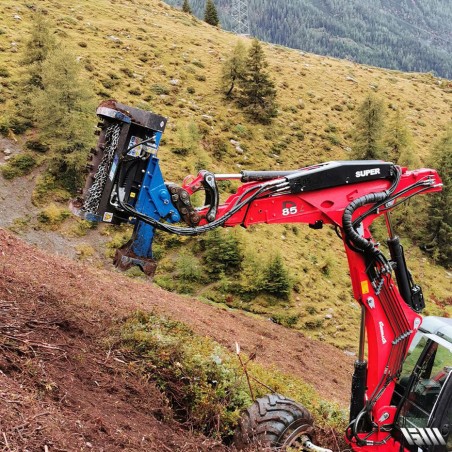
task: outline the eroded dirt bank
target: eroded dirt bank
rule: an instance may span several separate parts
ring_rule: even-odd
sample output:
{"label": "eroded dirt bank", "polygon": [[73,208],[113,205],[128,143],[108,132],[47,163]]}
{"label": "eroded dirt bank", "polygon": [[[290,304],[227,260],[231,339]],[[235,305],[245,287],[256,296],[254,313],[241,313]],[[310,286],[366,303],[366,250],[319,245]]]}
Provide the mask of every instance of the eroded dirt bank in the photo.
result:
{"label": "eroded dirt bank", "polygon": [[109,352],[102,340],[110,328],[137,309],[158,313],[186,323],[198,334],[211,337],[230,349],[237,340],[245,352],[258,350],[257,361],[295,375],[310,383],[328,400],[335,400],[347,406],[352,359],[333,347],[309,340],[300,333],[242,313],[204,304],[198,300],[169,293],[149,283],[132,280],[118,273],[100,270],[42,251],[0,228],[0,359],[0,428],[1,432],[0,443],[7,450],[64,450],[170,450],[179,451],[228,450],[225,446],[185,431],[171,417],[171,413],[160,393],[152,383],[145,382],[127,368],[126,364]]}

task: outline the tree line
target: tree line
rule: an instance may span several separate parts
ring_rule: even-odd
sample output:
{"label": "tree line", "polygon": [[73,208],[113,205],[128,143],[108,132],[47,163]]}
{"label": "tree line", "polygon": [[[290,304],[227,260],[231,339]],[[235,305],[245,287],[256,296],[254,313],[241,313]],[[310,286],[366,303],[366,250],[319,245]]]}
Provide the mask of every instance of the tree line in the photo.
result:
{"label": "tree line", "polygon": [[[452,2],[445,0],[414,2],[407,0],[324,0],[320,1],[306,0],[248,0],[250,25],[252,35],[262,40],[323,55],[349,59],[360,63],[407,71],[432,72],[441,77],[452,78],[452,39],[450,29],[452,18]],[[215,0],[221,26],[229,31],[232,27],[231,8],[231,0]],[[205,6],[205,0],[187,0],[196,16],[203,17]],[[170,4],[180,8],[182,0],[166,0]]]}

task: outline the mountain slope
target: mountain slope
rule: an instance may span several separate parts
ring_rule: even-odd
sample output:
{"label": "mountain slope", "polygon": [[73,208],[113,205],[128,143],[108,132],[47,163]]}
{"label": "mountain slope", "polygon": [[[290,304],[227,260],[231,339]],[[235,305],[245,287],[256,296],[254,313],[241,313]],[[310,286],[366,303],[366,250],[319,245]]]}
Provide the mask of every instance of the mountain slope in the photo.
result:
{"label": "mountain slope", "polygon": [[169,293],[148,282],[137,282],[116,272],[104,271],[80,264],[63,257],[49,254],[23,242],[0,228],[0,293],[4,300],[28,303],[36,295],[38,302],[34,308],[23,308],[39,313],[39,309],[59,309],[63,320],[67,316],[88,334],[100,345],[108,329],[136,310],[142,310],[169,317],[187,324],[199,335],[210,337],[231,350],[237,340],[246,354],[258,350],[256,361],[266,365],[273,365],[282,371],[298,376],[318,390],[325,399],[338,401],[345,407],[349,397],[349,376],[352,370],[352,359],[343,352],[339,352],[332,346],[307,339],[298,332],[287,329],[270,321],[248,315],[238,311],[208,305],[196,299]]}
{"label": "mountain slope", "polygon": [[[94,2],[75,3],[69,0],[43,0],[38,3],[45,11],[55,35],[80,63],[84,76],[94,87],[97,103],[107,97],[170,117],[159,154],[165,179],[180,183],[187,174],[196,172],[201,168],[220,173],[229,173],[245,169],[291,169],[324,161],[350,158],[351,132],[356,115],[356,108],[370,91],[384,100],[389,118],[397,109],[402,115],[413,136],[413,147],[422,165],[427,164],[430,150],[451,117],[451,85],[428,74],[406,74],[303,53],[273,45],[264,45],[270,73],[278,88],[279,116],[268,126],[253,124],[235,104],[226,101],[219,88],[221,65],[237,42],[238,37],[210,26],[161,2],[146,0],[101,0]],[[291,321],[307,335],[314,336],[349,350],[356,346],[360,311],[352,298],[343,247],[332,230],[315,231],[287,226],[261,226],[245,231],[237,229],[230,232],[238,235],[245,250],[255,253],[257,260],[264,262],[273,255],[281,253],[298,290],[291,294],[291,302],[266,306],[264,314],[267,319],[275,313]],[[0,28],[1,105],[0,124],[14,123],[14,105],[23,68],[20,62],[36,7],[26,1],[4,0]],[[407,247],[407,256],[416,280],[422,283],[428,302],[428,313],[443,314],[450,295],[450,278],[444,269],[435,266],[415,247]],[[0,185],[2,204],[16,211],[8,214],[5,228],[15,219],[24,224],[24,204],[11,202],[10,197],[33,190],[36,172],[30,176]],[[158,271],[170,281],[174,281],[174,273],[164,269],[178,264],[178,255],[197,245],[196,239],[190,242],[170,237],[168,246],[159,245],[161,264]],[[102,240],[110,237],[118,243],[129,233],[110,229]],[[105,249],[92,250],[94,263],[101,265],[105,259]],[[73,233],[74,224],[67,220],[55,235]],[[34,138],[35,130],[16,138],[21,142]],[[54,194],[48,193],[43,202],[55,201]],[[188,155],[181,155],[180,149],[186,147]],[[32,223],[30,230],[43,225]],[[208,297],[204,291],[195,295]],[[234,184],[223,191],[234,190]],[[228,294],[220,293],[225,301]]]}
{"label": "mountain slope", "polygon": [[[252,35],[266,41],[320,54],[349,59],[356,62],[406,71],[433,72],[442,77],[452,79],[452,32],[450,25],[452,18],[452,4],[447,0],[419,0],[415,1],[401,0],[324,0],[320,1],[306,0],[283,0],[276,2],[269,0],[249,0],[249,18]],[[232,0],[216,0],[222,26],[227,29],[232,28],[231,7]],[[190,0],[195,13],[199,18],[203,16],[204,0]],[[172,6],[180,6],[181,0],[166,0]]]}
{"label": "mountain slope", "polygon": [[[105,304],[103,310],[92,303],[89,295],[90,271],[63,259],[42,253],[0,230],[0,444],[1,450],[33,450],[160,451],[164,450],[195,451],[222,451],[228,449],[218,442],[187,431],[176,422],[165,398],[152,382],[146,381],[106,346],[108,335],[115,327],[115,319],[110,315],[113,310],[116,316],[120,314],[115,308],[111,309]],[[65,290],[63,286],[78,281],[82,290],[78,296]]]}

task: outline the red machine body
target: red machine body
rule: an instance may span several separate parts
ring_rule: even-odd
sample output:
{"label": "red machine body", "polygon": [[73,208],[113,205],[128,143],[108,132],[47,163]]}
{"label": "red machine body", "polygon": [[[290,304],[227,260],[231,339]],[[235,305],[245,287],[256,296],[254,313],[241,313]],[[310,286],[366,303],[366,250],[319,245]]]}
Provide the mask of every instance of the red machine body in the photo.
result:
{"label": "red machine body", "polygon": [[[387,180],[381,179],[292,194],[278,194],[253,200],[250,204],[241,209],[224,222],[223,226],[230,227],[239,225],[246,226],[261,223],[305,223],[317,229],[324,224],[330,224],[337,227],[343,238],[351,276],[354,297],[364,310],[368,364],[365,398],[364,403],[368,403],[374,397],[370,413],[372,427],[370,432],[358,433],[357,437],[365,439],[366,444],[362,445],[357,444],[356,439],[348,438],[355,451],[369,451],[400,452],[400,444],[388,433],[392,427],[397,407],[390,405],[398,370],[406,355],[411,342],[422,321],[422,317],[410,307],[400,295],[396,283],[389,272],[385,275],[383,284],[386,288],[385,300],[373,281],[368,277],[368,263],[364,255],[356,251],[346,243],[342,222],[344,211],[351,202],[371,193],[384,192],[392,183]],[[430,181],[429,185],[423,188],[422,193],[441,191],[441,181],[436,171],[429,169],[410,171],[403,168],[399,182],[392,195],[391,205],[385,205],[364,219],[361,228],[361,235],[369,241],[373,241],[370,231],[370,226],[377,217],[388,213],[392,206],[400,196],[406,197],[415,193],[419,188],[408,189],[423,181]],[[240,201],[246,199],[261,182],[256,181],[244,184],[222,204],[218,208],[217,217],[221,217]],[[202,174],[182,186],[191,195],[200,188],[204,177]],[[202,219],[198,225],[208,224],[205,218],[208,206],[198,212]],[[367,209],[364,205],[356,211],[356,218]]]}

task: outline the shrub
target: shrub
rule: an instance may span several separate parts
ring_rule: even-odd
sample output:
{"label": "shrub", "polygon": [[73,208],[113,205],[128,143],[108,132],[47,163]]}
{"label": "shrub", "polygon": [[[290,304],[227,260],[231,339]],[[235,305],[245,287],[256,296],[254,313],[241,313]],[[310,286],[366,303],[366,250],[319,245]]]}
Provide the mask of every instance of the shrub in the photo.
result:
{"label": "shrub", "polygon": [[94,248],[90,245],[85,243],[80,243],[82,244],[78,244],[75,248],[78,259],[83,260],[91,257],[94,256],[95,252]]}
{"label": "shrub", "polygon": [[70,216],[70,212],[65,208],[60,207],[53,203],[48,206],[39,212],[37,218],[40,223],[54,227],[62,223],[64,220]]}
{"label": "shrub", "polygon": [[252,134],[249,129],[245,126],[241,124],[239,124],[234,127],[233,132],[240,137],[245,138],[251,138]]}
{"label": "shrub", "polygon": [[151,86],[151,91],[158,95],[168,95],[170,91],[169,90],[168,88],[162,85],[156,84],[155,84]]}
{"label": "shrub", "polygon": [[27,140],[26,144],[25,144],[28,149],[38,152],[43,153],[47,152],[49,149],[49,145],[41,140],[39,139],[29,139],[31,140]]}
{"label": "shrub", "polygon": [[176,265],[177,275],[180,279],[193,282],[200,280],[202,275],[202,270],[198,259],[193,255],[187,252],[183,252],[179,254]]}
{"label": "shrub", "polygon": [[273,295],[280,298],[288,299],[293,285],[290,279],[288,271],[285,266],[280,255],[278,254],[269,262],[268,266],[265,270],[265,277],[264,290]]}
{"label": "shrub", "polygon": [[203,143],[204,148],[212,154],[215,158],[220,159],[227,155],[228,149],[228,144],[224,140],[219,137],[207,137]]}
{"label": "shrub", "polygon": [[17,115],[10,119],[10,123],[9,125],[12,131],[17,134],[22,134],[33,125],[30,119],[22,117],[23,116]]}
{"label": "shrub", "polygon": [[[122,353],[136,369],[155,382],[168,398],[178,419],[188,426],[209,435],[230,439],[243,409],[248,408],[252,402],[243,372],[235,355],[229,352],[208,338],[197,336],[184,324],[149,314],[138,312],[126,320],[121,330],[119,340],[113,338]],[[319,425],[344,430],[347,420],[346,414],[336,404],[322,400],[313,388],[298,379],[281,373],[274,369],[269,370],[254,362],[245,358],[255,398],[261,397],[271,392],[270,388],[298,401],[309,409]],[[292,323],[296,319],[287,317],[286,321]]]}
{"label": "shrub", "polygon": [[189,148],[183,147],[174,147],[176,148],[171,148],[171,152],[172,152],[177,155],[183,156],[187,156],[189,154],[190,150]]}
{"label": "shrub", "polygon": [[36,165],[36,158],[32,155],[27,153],[23,153],[12,157],[7,164],[2,166],[1,169],[3,176],[7,179],[12,179],[19,176],[23,176],[29,174]]}
{"label": "shrub", "polygon": [[211,341],[205,338],[194,336],[191,330],[181,323],[142,313],[138,313],[127,321],[122,331],[122,346],[141,358],[141,370],[156,382],[157,386],[164,391],[172,404],[177,418],[199,431],[209,435],[224,437],[231,436],[243,408],[251,404],[251,400],[244,383],[238,373],[231,356],[226,355],[221,348]]}
{"label": "shrub", "polygon": [[240,269],[241,263],[243,259],[243,255],[240,248],[238,240],[232,232],[216,229],[209,233],[205,239],[204,242],[205,251],[204,258],[206,265],[206,271],[217,279],[221,273],[231,273]]}
{"label": "shrub", "polygon": [[10,128],[10,124],[9,120],[10,119],[5,116],[1,116],[0,119],[0,134],[4,135],[5,137],[8,133]]}
{"label": "shrub", "polygon": [[125,74],[125,75],[129,77],[133,77],[133,71],[128,67],[124,67],[119,70]]}
{"label": "shrub", "polygon": [[205,66],[201,61],[197,60],[193,60],[192,63],[194,65],[200,68],[204,68]]}

